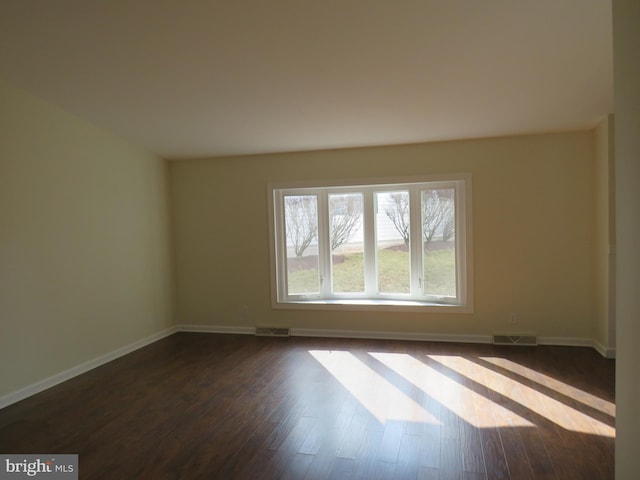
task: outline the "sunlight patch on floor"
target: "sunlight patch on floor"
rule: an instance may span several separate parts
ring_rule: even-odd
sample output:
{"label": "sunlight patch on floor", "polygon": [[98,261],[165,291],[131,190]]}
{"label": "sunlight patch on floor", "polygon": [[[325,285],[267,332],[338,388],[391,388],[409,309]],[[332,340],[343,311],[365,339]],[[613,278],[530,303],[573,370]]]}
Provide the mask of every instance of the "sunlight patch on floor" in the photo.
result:
{"label": "sunlight patch on floor", "polygon": [[483,428],[509,426],[517,427],[534,426],[529,421],[455,381],[408,354],[386,353],[369,352],[370,355],[423,391],[442,405],[476,428]]}
{"label": "sunlight patch on floor", "polygon": [[614,403],[607,401],[587,392],[557,380],[551,377],[507,359],[496,357],[479,357],[480,359],[517,374],[571,398],[576,401],[596,409],[614,418],[616,412]]}
{"label": "sunlight patch on floor", "polygon": [[435,424],[441,424],[437,419],[414,400],[405,394],[396,387],[349,352],[343,351],[312,350],[308,352],[345,387],[379,422],[383,424],[390,420],[395,420]]}
{"label": "sunlight patch on floor", "polygon": [[490,369],[472,362],[462,357],[454,356],[428,355],[430,359],[462,375],[515,402],[525,408],[555,423],[565,429],[582,433],[612,437],[616,437],[614,428],[536,390]]}

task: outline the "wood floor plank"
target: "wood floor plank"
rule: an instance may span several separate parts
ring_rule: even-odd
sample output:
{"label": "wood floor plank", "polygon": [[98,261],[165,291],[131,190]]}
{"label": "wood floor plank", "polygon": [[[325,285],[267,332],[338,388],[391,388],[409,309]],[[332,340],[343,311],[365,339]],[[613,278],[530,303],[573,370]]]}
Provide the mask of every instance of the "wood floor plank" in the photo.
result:
{"label": "wood floor plank", "polygon": [[479,429],[463,421],[461,440],[462,466],[463,471],[469,473],[479,473],[486,476],[486,471],[483,448],[482,445],[482,438]]}
{"label": "wood floor plank", "polygon": [[511,427],[500,427],[499,432],[502,443],[509,472],[511,478],[515,478],[523,480],[534,480],[534,472],[531,466],[529,457],[525,448],[519,431]]}
{"label": "wood floor plank", "polygon": [[430,467],[420,466],[418,470],[417,480],[440,480],[440,471],[438,468],[434,468]]}
{"label": "wood floor plank", "polygon": [[512,478],[509,472],[508,466],[499,431],[497,428],[485,428],[481,430],[481,438],[487,472],[487,476],[492,479],[499,480]]}
{"label": "wood floor plank", "polygon": [[441,429],[440,425],[426,425],[423,430],[420,449],[420,455],[419,462],[420,466],[432,469],[439,470],[441,466]]}
{"label": "wood floor plank", "polygon": [[[280,475],[283,480],[299,480],[305,478],[310,466],[314,459],[314,455],[296,454],[288,465],[281,471]],[[253,478],[261,478],[262,473],[259,473],[257,477]]]}
{"label": "wood floor plank", "polygon": [[336,458],[334,462],[327,478],[330,480],[349,480],[352,476],[355,460],[350,458]]}
{"label": "wood floor plank", "polygon": [[385,426],[384,432],[378,452],[378,460],[387,463],[391,463],[395,464],[397,461],[400,449],[404,431],[404,422],[390,421]]}
{"label": "wood floor plank", "polygon": [[331,432],[324,440],[314,457],[308,470],[304,478],[308,480],[325,479],[329,477],[336,462],[340,465],[337,468],[344,465],[344,459],[336,458],[336,453],[339,441],[339,438],[331,436]]}
{"label": "wood floor plank", "polygon": [[391,479],[394,477],[396,469],[396,464],[380,461],[375,462],[375,467],[374,472],[371,478],[373,480],[386,480]]}
{"label": "wood floor plank", "polygon": [[461,440],[458,438],[441,438],[440,447],[441,452],[440,467],[441,470],[449,472],[463,472],[462,457],[462,449]]}
{"label": "wood floor plank", "polygon": [[199,480],[213,478],[254,479],[422,479],[605,480],[614,479],[615,363],[601,357],[591,349],[561,347],[509,348],[489,345],[318,338],[270,338],[236,335],[179,333],[118,359],[0,411],[0,453],[79,453],[81,479],[102,479],[106,470],[114,478]]}
{"label": "wood floor plank", "polygon": [[421,442],[421,437],[417,435],[413,435],[404,433],[402,437],[396,469],[393,478],[397,480],[415,480],[418,474]]}
{"label": "wood floor plank", "polygon": [[354,459],[354,469],[351,476],[355,480],[367,480],[373,477],[376,470],[377,462],[377,455],[382,439],[383,431],[378,429],[366,429],[358,450]]}
{"label": "wood floor plank", "polygon": [[[551,460],[548,454],[543,441],[540,437],[538,429],[530,428],[532,429],[523,429],[519,432],[528,461],[535,479],[550,480],[556,478],[556,473]],[[508,461],[513,462],[511,455]],[[518,468],[514,467],[514,471],[518,472]],[[519,461],[516,457],[515,462]]]}
{"label": "wood floor plank", "polygon": [[371,416],[362,408],[356,408],[352,417],[341,440],[336,453],[337,457],[349,459],[355,459],[362,450],[362,446],[363,440],[366,434],[367,428],[371,420]]}

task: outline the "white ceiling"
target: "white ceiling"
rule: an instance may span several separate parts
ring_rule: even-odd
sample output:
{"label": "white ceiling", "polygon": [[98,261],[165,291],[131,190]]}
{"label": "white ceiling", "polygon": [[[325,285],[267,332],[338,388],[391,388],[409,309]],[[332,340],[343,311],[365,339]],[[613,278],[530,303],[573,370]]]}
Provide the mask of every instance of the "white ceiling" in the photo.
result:
{"label": "white ceiling", "polygon": [[168,158],[228,155],[404,143],[590,128],[613,108],[611,0],[49,0],[0,0],[0,77]]}

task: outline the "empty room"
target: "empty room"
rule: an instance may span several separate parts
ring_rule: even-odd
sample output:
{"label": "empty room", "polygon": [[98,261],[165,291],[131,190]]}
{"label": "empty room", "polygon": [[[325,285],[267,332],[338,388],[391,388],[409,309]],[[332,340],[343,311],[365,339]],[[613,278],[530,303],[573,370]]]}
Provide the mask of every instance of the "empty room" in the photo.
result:
{"label": "empty room", "polygon": [[640,3],[633,0],[580,0],[521,2],[506,0],[157,1],[1,0],[0,5],[0,478],[135,479],[637,479],[639,454],[640,274],[640,188],[640,72],[635,45],[640,44]]}

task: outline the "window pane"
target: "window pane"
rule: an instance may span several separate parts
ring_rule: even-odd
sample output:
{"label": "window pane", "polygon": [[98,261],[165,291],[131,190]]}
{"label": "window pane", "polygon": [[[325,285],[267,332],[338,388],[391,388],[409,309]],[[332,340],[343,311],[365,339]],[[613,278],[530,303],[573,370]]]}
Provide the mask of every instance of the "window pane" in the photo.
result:
{"label": "window pane", "polygon": [[284,212],[285,220],[287,260],[287,290],[289,295],[304,294],[317,294],[320,290],[318,251],[317,233],[318,233],[317,195],[285,195],[284,200]]}
{"label": "window pane", "polygon": [[455,191],[452,187],[447,189],[432,189],[422,191],[423,250],[424,268],[423,293],[429,295],[456,297],[456,257],[455,206]]}
{"label": "window pane", "polygon": [[364,293],[364,237],[362,217],[363,213],[363,199],[362,194],[329,194],[329,203],[330,233],[333,293]]}
{"label": "window pane", "polygon": [[376,242],[378,285],[378,292],[383,293],[395,293],[410,294],[410,257],[409,248],[410,230],[409,191],[398,191],[396,192],[382,192],[376,193]]}

